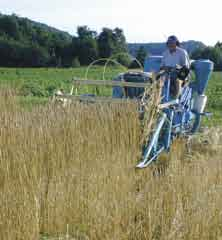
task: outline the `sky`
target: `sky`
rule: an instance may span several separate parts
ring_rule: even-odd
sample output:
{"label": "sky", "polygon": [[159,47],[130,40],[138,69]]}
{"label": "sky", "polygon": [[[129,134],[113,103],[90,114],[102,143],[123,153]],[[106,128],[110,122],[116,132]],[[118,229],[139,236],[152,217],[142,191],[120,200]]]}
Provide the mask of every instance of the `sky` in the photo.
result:
{"label": "sky", "polygon": [[144,0],[90,0],[0,0],[0,12],[3,14],[10,14],[14,13],[19,16],[23,17],[27,17],[33,20],[38,21],[75,35],[77,26],[87,25],[91,29],[100,32],[103,27],[115,28],[116,27],[123,28],[127,41],[132,43],[136,42],[140,43],[145,42],[164,42],[169,35],[176,35],[180,41],[193,40],[197,40],[209,45],[213,45],[218,41],[222,41],[222,28],[221,23],[222,1],[220,0]]}

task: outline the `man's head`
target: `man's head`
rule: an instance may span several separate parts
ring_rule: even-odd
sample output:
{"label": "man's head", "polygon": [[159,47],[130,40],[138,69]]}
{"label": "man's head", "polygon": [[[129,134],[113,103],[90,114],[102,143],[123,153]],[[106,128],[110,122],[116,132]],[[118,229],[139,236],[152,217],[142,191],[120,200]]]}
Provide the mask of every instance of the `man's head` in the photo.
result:
{"label": "man's head", "polygon": [[167,44],[166,42],[168,48],[170,52],[172,52],[176,50],[176,47],[180,45],[179,41],[176,36],[172,35],[174,36],[169,36],[167,40]]}

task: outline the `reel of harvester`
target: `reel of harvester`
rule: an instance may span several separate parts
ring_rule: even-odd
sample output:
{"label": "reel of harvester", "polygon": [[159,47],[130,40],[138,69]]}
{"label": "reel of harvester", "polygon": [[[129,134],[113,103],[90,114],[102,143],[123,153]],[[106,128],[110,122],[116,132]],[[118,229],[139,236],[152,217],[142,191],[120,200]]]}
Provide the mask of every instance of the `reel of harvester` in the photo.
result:
{"label": "reel of harvester", "polygon": [[[85,79],[73,79],[72,94],[64,95],[63,93],[60,97],[67,100],[74,99],[79,101],[88,103],[103,102],[122,103],[126,101],[132,101],[137,102],[141,120],[143,123],[143,141],[142,156],[140,162],[135,166],[138,168],[144,168],[150,165],[163,152],[169,152],[172,142],[177,136],[184,135],[189,136],[193,134],[198,130],[202,116],[210,115],[204,111],[208,99],[204,94],[211,73],[213,69],[213,63],[208,60],[201,60],[193,61],[192,64],[196,77],[196,81],[192,81],[189,74],[190,70],[182,67],[170,68],[166,68],[160,71],[161,56],[152,56],[146,59],[144,71],[128,71],[119,74],[111,81],[105,80],[103,74],[103,80],[89,80],[86,75]],[[107,86],[112,87],[112,96],[108,97],[102,96],[96,96],[92,94],[73,95],[73,90],[78,93],[78,87],[83,85],[92,85],[98,87]]]}

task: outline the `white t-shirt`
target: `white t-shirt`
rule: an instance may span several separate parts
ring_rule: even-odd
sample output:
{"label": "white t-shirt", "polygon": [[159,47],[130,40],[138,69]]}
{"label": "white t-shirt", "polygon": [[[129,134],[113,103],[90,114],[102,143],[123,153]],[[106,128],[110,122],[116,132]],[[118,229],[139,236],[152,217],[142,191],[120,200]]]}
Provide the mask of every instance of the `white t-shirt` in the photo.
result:
{"label": "white t-shirt", "polygon": [[189,68],[190,67],[190,63],[189,56],[186,50],[185,50],[181,48],[177,47],[175,51],[171,53],[168,48],[163,54],[163,58],[162,59],[161,66],[174,67],[176,67],[176,65],[185,66]]}

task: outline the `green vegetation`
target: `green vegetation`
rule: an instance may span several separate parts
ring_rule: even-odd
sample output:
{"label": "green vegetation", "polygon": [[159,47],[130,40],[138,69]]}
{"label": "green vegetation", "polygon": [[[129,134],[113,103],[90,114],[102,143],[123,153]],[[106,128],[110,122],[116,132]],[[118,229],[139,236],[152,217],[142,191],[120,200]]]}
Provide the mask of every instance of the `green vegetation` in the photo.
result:
{"label": "green vegetation", "polygon": [[[72,36],[67,33],[37,22],[32,21],[26,18],[22,18],[15,15],[0,15],[0,66],[5,67],[75,67],[84,66],[99,58],[108,58],[116,55],[116,59],[125,66],[134,65],[126,54],[129,51],[133,56],[137,56],[143,64],[146,54],[159,55],[166,49],[166,43],[134,44],[127,44],[123,30],[118,27],[114,29],[105,28],[99,33],[90,29],[86,26],[78,26],[76,36]],[[194,41],[182,42],[182,46],[187,50],[193,59],[203,58],[210,59],[215,63],[215,68],[218,72],[222,70],[222,43],[218,42],[214,47],[206,47],[203,43]],[[121,53],[125,54],[118,55]]]}
{"label": "green vegetation", "polygon": [[213,113],[213,116],[207,119],[208,118],[204,119],[204,121],[203,122],[209,126],[213,126],[219,124],[221,125],[222,123],[222,72],[214,72],[211,79],[210,79],[208,88],[207,89],[206,94],[208,97],[207,111],[209,111]]}
{"label": "green vegetation", "polygon": [[[77,36],[72,36],[67,33],[58,30],[30,20],[26,18],[22,18],[15,15],[0,15],[0,53],[1,57],[0,62],[0,66],[7,67],[77,67],[81,65],[87,65],[98,58],[105,57],[106,58],[121,52],[127,53],[127,45],[123,30],[116,28],[114,29],[104,28],[100,34],[91,30],[86,26],[80,26],[77,30]],[[122,64],[129,65],[130,60],[128,56],[118,57],[118,59]]]}
{"label": "green vegetation", "polygon": [[[87,67],[81,67],[79,68],[70,68],[66,69],[58,68],[38,68],[40,69],[32,68],[0,68],[0,85],[7,85],[19,91],[21,95],[25,96],[44,97],[48,97],[52,96],[55,90],[61,88],[65,90],[66,92],[70,91],[72,84],[72,80],[74,77],[81,78],[86,78]],[[103,67],[98,66],[94,66],[89,69],[87,76],[88,79],[103,79]],[[121,67],[108,67],[104,76],[105,78],[110,80],[119,73],[125,71],[125,68]]]}
{"label": "green vegetation", "polygon": [[222,69],[222,43],[218,41],[214,47],[205,47],[199,48],[194,51],[191,56],[194,59],[209,59],[214,62],[214,69],[217,71],[221,71]]}
{"label": "green vegetation", "polygon": [[[81,78],[85,78],[87,67],[81,67],[79,68],[68,68],[64,69],[60,68],[42,68],[38,69],[34,68],[0,68],[0,85],[6,85],[16,89],[23,98],[21,98],[21,102],[29,106],[36,103],[43,103],[47,102],[48,98],[52,96],[55,90],[62,89],[68,93],[71,89],[73,77]],[[209,82],[208,88],[206,93],[208,97],[207,111],[213,112],[213,116],[209,118],[204,118],[204,123],[208,125],[222,124],[222,117],[221,113],[222,101],[222,72],[214,72]],[[93,66],[88,73],[88,79],[103,79],[103,66]],[[111,67],[113,66],[107,68],[105,75],[104,74],[105,79],[110,80],[114,77],[119,73],[125,71],[125,69],[121,67]],[[87,92],[90,93],[95,93],[96,89],[92,87],[84,87],[81,93]],[[103,94],[110,94],[111,90],[106,88],[101,90]]]}

